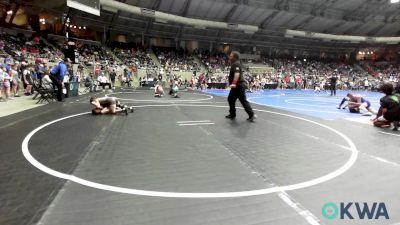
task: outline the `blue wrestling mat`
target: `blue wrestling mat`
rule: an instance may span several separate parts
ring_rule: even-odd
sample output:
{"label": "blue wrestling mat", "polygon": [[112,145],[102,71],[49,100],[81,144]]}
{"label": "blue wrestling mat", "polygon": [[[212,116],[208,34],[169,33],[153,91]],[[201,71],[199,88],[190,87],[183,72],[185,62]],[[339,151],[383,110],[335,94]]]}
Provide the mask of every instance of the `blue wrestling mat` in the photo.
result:
{"label": "blue wrestling mat", "polygon": [[[253,93],[247,93],[248,100],[252,103],[276,108],[285,110],[310,116],[312,116],[330,120],[335,119],[343,119],[360,117],[363,115],[350,113],[347,109],[345,110],[336,108],[349,91],[338,90],[336,97],[331,97],[329,92],[324,91],[318,92],[314,92],[314,90],[263,90]],[[371,102],[372,106],[375,110],[379,110],[379,99],[384,96],[382,93],[365,91],[352,91],[353,94],[361,94],[367,100]],[[205,90],[204,92],[220,96],[227,97],[229,93],[229,90]]]}

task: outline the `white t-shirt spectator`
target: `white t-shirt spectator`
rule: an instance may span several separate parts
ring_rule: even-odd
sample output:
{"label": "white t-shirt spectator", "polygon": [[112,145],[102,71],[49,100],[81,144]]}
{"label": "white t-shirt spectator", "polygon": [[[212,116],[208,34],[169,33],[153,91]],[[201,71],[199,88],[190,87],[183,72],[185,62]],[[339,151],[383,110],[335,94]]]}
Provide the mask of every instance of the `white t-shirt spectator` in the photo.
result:
{"label": "white t-shirt spectator", "polygon": [[101,83],[107,83],[107,79],[105,75],[103,75],[103,74],[98,77],[98,82]]}
{"label": "white t-shirt spectator", "polygon": [[23,81],[26,82],[31,83],[31,74],[30,70],[26,69],[23,71]]}
{"label": "white t-shirt spectator", "polygon": [[[3,81],[5,77],[4,72],[1,68],[0,71],[0,82],[1,82]],[[0,84],[1,85],[3,84],[0,83]]]}

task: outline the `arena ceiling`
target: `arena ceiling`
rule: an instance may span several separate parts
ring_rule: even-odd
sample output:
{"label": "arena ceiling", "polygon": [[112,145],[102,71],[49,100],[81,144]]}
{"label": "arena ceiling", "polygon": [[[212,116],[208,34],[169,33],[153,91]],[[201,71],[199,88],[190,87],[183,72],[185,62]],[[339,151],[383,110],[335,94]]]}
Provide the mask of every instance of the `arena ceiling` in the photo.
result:
{"label": "arena ceiling", "polygon": [[[118,0],[127,4],[182,16],[194,18],[253,25],[259,26],[260,31],[254,34],[248,34],[238,31],[211,29],[202,29],[170,23],[165,23],[149,18],[121,11],[113,12],[102,10],[101,17],[93,16],[77,10],[72,10],[76,20],[100,29],[110,29],[134,35],[139,35],[143,34],[148,36],[174,38],[184,40],[195,40],[217,42],[239,43],[245,45],[253,45],[272,46],[285,44],[294,48],[311,45],[317,47],[329,46],[335,49],[346,48],[355,45],[348,43],[326,42],[319,40],[313,40],[297,38],[284,38],[284,30],[289,29],[335,34],[374,36],[400,36],[400,3],[391,4],[389,0],[273,0],[269,1],[263,0]],[[66,12],[65,1],[38,1],[33,0],[36,4],[46,8],[50,7],[48,2],[52,2],[51,8]]]}

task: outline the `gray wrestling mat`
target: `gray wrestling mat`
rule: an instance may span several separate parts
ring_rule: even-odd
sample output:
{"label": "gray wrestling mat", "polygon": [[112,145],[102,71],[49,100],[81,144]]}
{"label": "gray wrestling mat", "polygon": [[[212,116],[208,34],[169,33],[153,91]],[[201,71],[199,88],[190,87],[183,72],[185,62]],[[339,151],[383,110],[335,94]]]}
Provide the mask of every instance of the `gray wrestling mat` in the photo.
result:
{"label": "gray wrestling mat", "polygon": [[[366,125],[349,122],[328,121],[262,106],[253,105],[259,118],[255,123],[249,123],[243,110],[238,109],[238,119],[231,121],[224,118],[228,111],[226,99],[197,92],[181,92],[181,98],[154,98],[152,91],[139,90],[135,91],[129,90],[110,94],[135,107],[135,112],[127,116],[93,116],[86,113],[90,110],[88,96],[72,99],[63,104],[52,104],[0,119],[0,137],[2,148],[2,159],[0,224],[36,224],[47,225],[88,224],[183,225],[208,224],[212,225],[311,224],[395,224],[400,222],[400,200],[398,192],[400,185],[400,156],[398,152],[400,137],[381,134],[376,129]],[[374,202],[384,203],[391,219],[360,219],[354,204],[349,210],[354,219],[340,219],[340,212],[337,218],[330,220],[323,216],[322,207],[329,202],[336,204],[353,202],[366,203],[371,207]]]}

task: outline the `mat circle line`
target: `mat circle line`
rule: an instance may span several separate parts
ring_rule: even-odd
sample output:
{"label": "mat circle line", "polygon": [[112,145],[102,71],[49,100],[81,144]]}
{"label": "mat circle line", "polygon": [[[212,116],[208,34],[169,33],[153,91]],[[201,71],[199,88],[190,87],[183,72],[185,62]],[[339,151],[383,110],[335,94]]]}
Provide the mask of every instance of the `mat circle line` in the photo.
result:
{"label": "mat circle line", "polygon": [[[294,184],[269,188],[245,191],[232,192],[202,193],[165,192],[159,191],[154,191],[135,189],[121,187],[103,184],[83,179],[70,174],[66,174],[52,169],[37,161],[31,154],[28,147],[30,139],[39,131],[48,126],[63,120],[89,114],[89,112],[80,113],[60,118],[41,125],[29,133],[24,139],[21,146],[23,154],[27,161],[29,162],[38,169],[50,175],[77,183],[86,186],[98,189],[119,193],[156,197],[179,198],[224,198],[245,197],[269,194],[277,192],[295,190],[314,186],[331,180],[343,174],[351,168],[355,163],[358,157],[358,151],[355,145],[350,138],[335,129],[323,124],[307,119],[300,117],[272,111],[258,109],[254,109],[254,111],[267,113],[284,116],[291,118],[302,120],[327,129],[335,133],[344,139],[348,143],[351,154],[350,158],[341,167],[334,171],[320,177],[310,180]],[[175,106],[198,107],[228,108],[228,106],[210,105],[173,104],[166,105],[146,105],[136,106],[136,108],[153,107],[166,107]]]}

